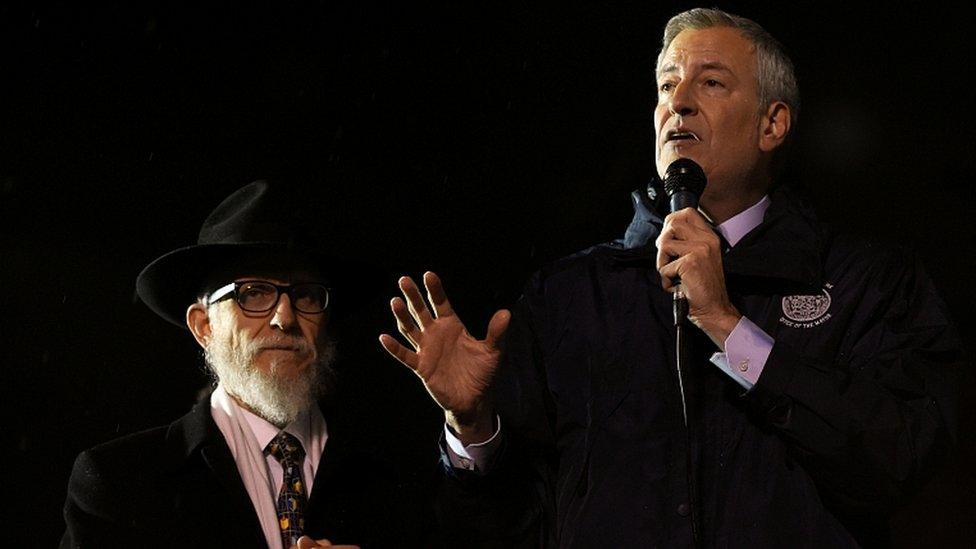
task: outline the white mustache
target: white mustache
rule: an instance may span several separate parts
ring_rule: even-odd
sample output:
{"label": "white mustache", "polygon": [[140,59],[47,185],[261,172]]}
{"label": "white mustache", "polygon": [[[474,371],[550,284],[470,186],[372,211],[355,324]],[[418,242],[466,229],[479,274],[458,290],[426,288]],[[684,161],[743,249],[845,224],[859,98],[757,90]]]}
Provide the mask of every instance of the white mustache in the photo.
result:
{"label": "white mustache", "polygon": [[246,351],[249,353],[255,353],[264,348],[272,347],[291,348],[302,354],[314,354],[315,350],[311,344],[306,340],[302,338],[281,337],[279,338],[272,338],[248,342]]}

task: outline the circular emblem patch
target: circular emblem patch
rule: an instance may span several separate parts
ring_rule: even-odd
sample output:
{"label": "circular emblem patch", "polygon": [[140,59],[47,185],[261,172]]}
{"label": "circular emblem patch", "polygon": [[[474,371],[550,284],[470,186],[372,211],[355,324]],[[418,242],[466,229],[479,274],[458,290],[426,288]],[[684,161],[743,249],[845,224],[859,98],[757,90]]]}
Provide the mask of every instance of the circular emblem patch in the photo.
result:
{"label": "circular emblem patch", "polygon": [[829,309],[831,302],[830,296],[826,290],[823,290],[821,295],[799,295],[787,296],[782,299],[782,307],[784,315],[789,319],[795,322],[808,322],[816,320],[823,316]]}

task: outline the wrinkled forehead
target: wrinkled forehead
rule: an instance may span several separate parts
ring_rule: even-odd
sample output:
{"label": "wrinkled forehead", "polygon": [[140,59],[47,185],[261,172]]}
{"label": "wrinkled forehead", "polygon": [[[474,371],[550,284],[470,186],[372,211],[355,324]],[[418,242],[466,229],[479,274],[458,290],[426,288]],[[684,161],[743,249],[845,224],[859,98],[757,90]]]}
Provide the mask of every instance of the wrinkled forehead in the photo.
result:
{"label": "wrinkled forehead", "polygon": [[679,33],[659,56],[656,71],[658,77],[664,74],[704,68],[717,68],[727,70],[731,72],[754,71],[756,64],[756,46],[737,29],[730,27],[711,27],[703,29],[687,29]]}

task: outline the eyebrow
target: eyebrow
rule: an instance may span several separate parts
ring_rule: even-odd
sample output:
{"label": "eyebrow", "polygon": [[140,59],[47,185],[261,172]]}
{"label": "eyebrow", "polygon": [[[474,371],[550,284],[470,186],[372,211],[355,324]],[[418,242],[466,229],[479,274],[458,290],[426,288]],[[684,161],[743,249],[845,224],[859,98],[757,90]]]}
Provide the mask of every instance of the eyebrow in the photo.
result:
{"label": "eyebrow", "polygon": [[[707,62],[700,65],[699,69],[703,71],[711,70],[728,73],[732,74],[732,70],[726,65],[717,61],[712,62]],[[669,63],[663,67],[658,71],[658,75],[677,72],[678,66],[674,63]]]}

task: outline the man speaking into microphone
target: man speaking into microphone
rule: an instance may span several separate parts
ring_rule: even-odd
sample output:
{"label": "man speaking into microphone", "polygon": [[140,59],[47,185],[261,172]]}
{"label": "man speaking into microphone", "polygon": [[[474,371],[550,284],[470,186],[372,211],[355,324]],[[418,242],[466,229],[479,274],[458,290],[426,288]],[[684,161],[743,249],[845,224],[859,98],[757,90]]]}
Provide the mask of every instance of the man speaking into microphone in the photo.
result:
{"label": "man speaking into microphone", "polygon": [[[893,508],[928,477],[954,443],[957,418],[955,390],[964,365],[959,341],[929,280],[916,261],[902,251],[831,233],[776,175],[774,168],[798,118],[799,94],[792,64],[779,42],[753,21],[717,10],[696,9],[674,16],[666,27],[657,66],[656,169],[663,180],[676,160],[700,166],[707,181],[698,206],[662,215],[647,192],[634,193],[635,217],[622,240],[594,247],[548,265],[532,278],[514,312],[500,311],[490,320],[486,340],[473,339],[454,313],[440,280],[432,272],[424,275],[428,301],[409,277],[399,281],[405,299],[395,298],[391,307],[407,346],[388,335],[381,336],[382,346],[421,377],[428,391],[445,412],[440,520],[455,541],[493,546],[626,547],[848,547],[888,545],[887,519]],[[679,279],[691,328],[680,382],[676,372],[676,334],[671,293]]]}

